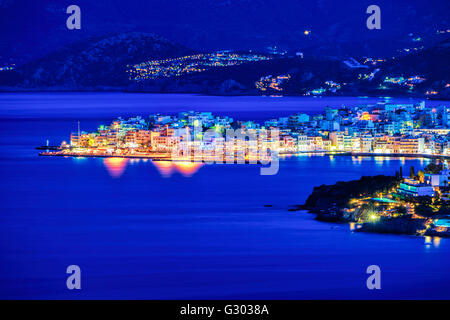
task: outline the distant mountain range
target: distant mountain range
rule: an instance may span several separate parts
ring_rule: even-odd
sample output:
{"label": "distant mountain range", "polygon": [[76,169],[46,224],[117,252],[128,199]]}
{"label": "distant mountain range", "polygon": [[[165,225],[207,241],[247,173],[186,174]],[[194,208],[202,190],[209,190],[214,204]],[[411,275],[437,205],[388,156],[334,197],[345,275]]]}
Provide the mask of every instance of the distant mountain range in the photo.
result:
{"label": "distant mountain range", "polygon": [[293,52],[273,56],[272,60],[245,63],[233,66],[211,68],[203,72],[195,72],[177,77],[163,77],[141,81],[130,80],[126,71],[132,65],[147,61],[175,58],[194,54],[199,52],[171,42],[153,34],[132,32],[116,34],[79,41],[19,67],[13,71],[0,71],[0,90],[116,90],[154,92],[188,92],[223,95],[264,94],[311,95],[370,95],[381,96],[396,95],[423,96],[446,99],[450,98],[450,65],[447,60],[450,55],[450,41],[447,40],[429,48],[377,62],[357,57],[352,58],[320,57],[305,54],[303,58]]}

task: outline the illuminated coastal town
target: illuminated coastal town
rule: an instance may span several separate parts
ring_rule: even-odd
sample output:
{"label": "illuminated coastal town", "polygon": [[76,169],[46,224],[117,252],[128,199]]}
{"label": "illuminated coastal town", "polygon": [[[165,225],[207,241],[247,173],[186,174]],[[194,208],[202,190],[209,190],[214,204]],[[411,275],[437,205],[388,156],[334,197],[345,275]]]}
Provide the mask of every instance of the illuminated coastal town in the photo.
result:
{"label": "illuminated coastal town", "polygon": [[[293,115],[265,121],[261,123],[249,120],[237,120],[227,116],[217,116],[209,112],[181,112],[177,115],[154,114],[147,118],[137,117],[126,119],[119,118],[108,125],[101,125],[96,132],[89,133],[80,130],[71,134],[70,143],[62,142],[60,154],[76,154],[106,156],[120,155],[125,156],[162,157],[179,153],[173,150],[181,150],[186,147],[194,147],[200,150],[216,151],[222,148],[230,148],[249,147],[243,143],[239,144],[239,136],[233,139],[227,139],[226,132],[230,130],[238,130],[244,139],[250,140],[254,135],[258,144],[265,142],[280,154],[309,152],[350,153],[354,155],[394,155],[440,157],[450,157],[450,120],[447,106],[427,107],[425,103],[392,104],[387,102],[371,105],[361,105],[353,107],[326,107],[324,114],[312,114],[298,113]],[[206,135],[206,130],[213,131],[215,135]]]}

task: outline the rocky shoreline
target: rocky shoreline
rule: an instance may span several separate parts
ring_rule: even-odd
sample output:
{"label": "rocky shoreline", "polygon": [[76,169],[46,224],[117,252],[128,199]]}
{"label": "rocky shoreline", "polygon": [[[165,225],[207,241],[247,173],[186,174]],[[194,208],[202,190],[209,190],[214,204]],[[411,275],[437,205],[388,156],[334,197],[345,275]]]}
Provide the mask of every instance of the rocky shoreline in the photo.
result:
{"label": "rocky shoreline", "polygon": [[437,231],[438,228],[433,223],[434,219],[445,218],[449,216],[439,216],[418,218],[412,214],[405,213],[390,217],[384,216],[377,217],[376,220],[365,219],[361,216],[365,214],[359,210],[352,211],[349,204],[355,197],[362,196],[368,199],[377,196],[377,194],[393,188],[399,182],[398,177],[377,175],[379,176],[364,176],[357,180],[342,182],[338,182],[333,185],[322,185],[314,188],[312,192],[303,205],[298,205],[290,208],[289,211],[298,211],[303,210],[316,215],[315,219],[319,221],[331,223],[356,223],[355,232],[362,232],[424,236],[429,236],[450,237],[450,229]]}

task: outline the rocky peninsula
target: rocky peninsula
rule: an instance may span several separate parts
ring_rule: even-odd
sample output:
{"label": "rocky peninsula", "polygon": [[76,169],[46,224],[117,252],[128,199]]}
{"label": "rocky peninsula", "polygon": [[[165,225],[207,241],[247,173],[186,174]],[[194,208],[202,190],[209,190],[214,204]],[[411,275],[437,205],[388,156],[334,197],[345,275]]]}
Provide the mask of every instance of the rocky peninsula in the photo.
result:
{"label": "rocky peninsula", "polygon": [[397,192],[399,185],[402,180],[398,172],[395,176],[386,176],[382,175],[372,176],[364,176],[359,179],[345,182],[340,181],[333,185],[322,185],[314,188],[304,205],[298,206],[297,210],[305,210],[316,215],[317,220],[326,222],[343,223],[356,223],[355,232],[369,232],[429,236],[450,237],[450,228],[444,227],[437,224],[438,219],[448,219],[450,210],[450,203],[441,199],[424,197],[408,198],[400,198]]}

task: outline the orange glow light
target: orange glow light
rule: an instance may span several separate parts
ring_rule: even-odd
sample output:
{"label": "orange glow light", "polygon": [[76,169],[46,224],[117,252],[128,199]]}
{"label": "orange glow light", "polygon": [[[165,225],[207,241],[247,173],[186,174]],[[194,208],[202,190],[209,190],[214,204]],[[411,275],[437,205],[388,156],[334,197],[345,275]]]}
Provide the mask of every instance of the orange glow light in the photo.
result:
{"label": "orange glow light", "polygon": [[182,175],[186,177],[190,177],[198,171],[203,165],[203,163],[199,162],[174,162],[174,165],[178,172],[182,174]]}
{"label": "orange glow light", "polygon": [[171,161],[152,161],[152,162],[155,166],[161,175],[162,176],[166,178],[170,177],[172,174],[173,170],[173,166]]}
{"label": "orange glow light", "polygon": [[174,172],[178,172],[185,177],[190,177],[197,172],[199,168],[203,166],[203,163],[199,162],[193,162],[185,161],[187,162],[157,161],[152,161],[152,162],[158,170],[161,175],[165,178],[169,178]]}
{"label": "orange glow light", "polygon": [[115,158],[104,158],[103,162],[109,173],[111,177],[115,178],[119,178],[124,172],[128,162],[128,159],[124,158],[119,158],[113,157]]}

